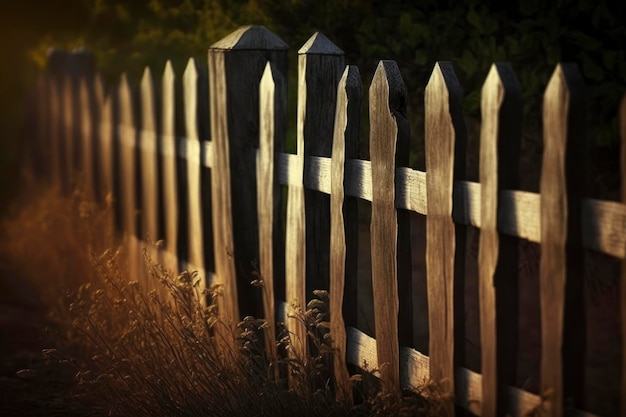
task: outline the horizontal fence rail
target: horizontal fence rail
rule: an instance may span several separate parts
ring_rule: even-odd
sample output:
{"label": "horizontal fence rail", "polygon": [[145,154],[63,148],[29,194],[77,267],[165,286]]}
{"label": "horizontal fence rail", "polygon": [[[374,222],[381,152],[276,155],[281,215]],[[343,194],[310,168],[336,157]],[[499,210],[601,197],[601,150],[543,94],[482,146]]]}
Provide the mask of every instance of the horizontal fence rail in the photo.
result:
{"label": "horizontal fence rail", "polygon": [[[158,101],[152,72],[146,68],[136,93],[124,75],[117,88],[106,91],[86,52],[50,57],[51,69],[37,85],[39,127],[34,142],[35,168],[67,194],[77,173],[81,174],[91,198],[114,203],[116,228],[128,246],[130,273],[148,287],[147,271],[140,258],[140,247],[175,273],[185,268],[199,271],[203,286],[219,285],[218,313],[231,332],[243,316],[254,314],[266,319],[265,347],[268,360],[276,360],[277,323],[284,323],[291,334],[293,350],[288,353],[296,358],[308,355],[307,330],[293,315],[305,308],[315,289],[329,290],[330,335],[338,351],[333,363],[334,388],[339,401],[354,402],[347,363],[374,373],[391,393],[433,380],[462,407],[477,415],[595,415],[586,411],[584,363],[588,338],[585,325],[584,248],[620,260],[621,338],[626,334],[626,203],[621,202],[587,198],[584,193],[584,108],[581,96],[582,80],[574,65],[558,64],[547,86],[543,105],[544,146],[540,192],[521,191],[517,170],[520,158],[522,89],[510,65],[494,63],[482,89],[480,150],[469,150],[463,117],[461,89],[451,63],[437,62],[425,91],[425,172],[408,167],[410,115],[406,114],[407,91],[395,61],[380,61],[369,89],[370,160],[359,159],[360,109],[364,93],[358,68],[345,65],[343,52],[322,34],[314,34],[298,52],[296,154],[284,152],[287,130],[287,45],[263,27],[243,27],[210,47],[208,68],[191,58],[179,84],[168,60],[161,81]],[[524,241],[541,245],[537,286],[541,360],[537,394],[512,385],[519,322],[518,245]],[[424,215],[424,298],[427,302],[428,357],[414,347],[413,300],[415,290],[410,213]],[[359,282],[359,200],[371,202],[370,236],[372,309],[375,338],[359,329],[357,315],[364,291]],[[481,372],[470,370],[461,360],[465,345],[465,273],[475,264]],[[475,152],[479,159],[479,182],[468,180],[465,154]],[[480,231],[477,253],[468,261],[468,244],[474,228]],[[626,353],[622,353],[620,393],[626,393]],[[620,111],[622,144],[626,139],[626,97]],[[144,239],[165,240],[161,250],[152,249]],[[626,169],[626,146],[622,145],[622,188]],[[249,283],[255,275],[263,291],[251,290]],[[182,87],[182,104],[176,101],[177,88]]]}

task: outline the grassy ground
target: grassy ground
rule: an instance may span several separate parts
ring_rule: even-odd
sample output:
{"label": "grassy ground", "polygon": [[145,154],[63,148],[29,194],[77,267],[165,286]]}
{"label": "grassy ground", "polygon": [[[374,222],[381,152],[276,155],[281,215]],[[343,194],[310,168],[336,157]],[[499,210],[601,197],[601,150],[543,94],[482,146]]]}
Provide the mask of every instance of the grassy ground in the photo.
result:
{"label": "grassy ground", "polygon": [[[207,294],[199,294],[195,285],[199,278],[190,273],[173,276],[163,268],[147,259],[153,280],[166,291],[147,291],[125,274],[124,248],[103,233],[110,211],[84,201],[79,192],[64,199],[51,189],[31,186],[31,193],[17,201],[2,224],[3,240],[0,244],[0,259],[5,267],[0,272],[0,332],[7,344],[1,346],[0,381],[0,415],[55,415],[88,416],[108,415],[165,416],[275,416],[299,414],[303,416],[420,415],[440,415],[445,399],[439,398],[433,386],[422,387],[419,394],[380,393],[364,383],[354,383],[361,404],[353,407],[335,402],[328,364],[332,362],[331,338],[325,337],[324,304],[319,303],[301,316],[315,337],[318,348],[314,356],[268,363],[263,353],[263,321],[248,318],[242,322],[236,335],[221,332],[214,308],[199,301]],[[288,333],[283,333],[278,348],[285,353],[290,349]],[[287,387],[287,374],[299,384],[298,394]]]}

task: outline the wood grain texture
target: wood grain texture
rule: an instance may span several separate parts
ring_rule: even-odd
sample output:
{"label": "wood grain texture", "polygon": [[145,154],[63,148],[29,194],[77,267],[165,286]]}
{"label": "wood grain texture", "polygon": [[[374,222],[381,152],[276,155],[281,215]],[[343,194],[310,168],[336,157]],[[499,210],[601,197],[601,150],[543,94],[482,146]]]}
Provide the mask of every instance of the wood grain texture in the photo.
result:
{"label": "wood grain texture", "polygon": [[[274,217],[275,211],[275,192],[280,192],[275,177],[275,142],[280,143],[285,132],[284,113],[286,106],[286,97],[285,80],[272,64],[268,62],[260,83],[260,125],[259,150],[257,160],[257,203],[259,234],[259,271],[263,296],[264,318],[267,326],[264,330],[266,355],[269,363],[275,363],[277,357],[275,324],[276,320],[275,314],[274,267],[274,229],[277,221]],[[278,378],[278,368],[274,368],[274,377]]]}
{"label": "wood grain texture", "polygon": [[[474,371],[458,366],[455,370],[455,389],[456,395],[455,400],[456,404],[478,416],[483,416],[480,405],[482,401],[482,376]],[[378,367],[378,362],[376,350],[376,340],[357,329],[352,327],[347,327],[346,331],[347,337],[347,359],[348,363],[358,366],[367,371],[371,372]],[[400,365],[402,373],[406,375],[402,379],[402,388],[409,388],[418,386],[429,378],[430,358],[411,348],[400,347]],[[538,395],[510,386],[503,386],[503,392],[507,399],[507,407],[502,415],[508,415],[514,417],[525,417],[537,412],[543,399]],[[593,413],[573,409],[569,411],[573,417],[596,417]],[[374,376],[380,376],[375,371]]]}
{"label": "wood grain texture", "polygon": [[[621,246],[624,253],[624,257],[622,261],[622,267],[620,283],[620,304],[622,324],[622,385],[620,390],[621,398],[621,415],[626,417],[626,242]],[[619,128],[621,143],[620,162],[620,166],[622,177],[622,203],[626,206],[626,94],[624,94],[619,110]],[[622,230],[626,229],[626,224],[624,222]]]}
{"label": "wood grain texture", "polygon": [[399,306],[398,283],[398,224],[395,204],[395,176],[396,148],[399,140],[400,130],[398,119],[402,117],[406,107],[406,90],[396,63],[392,61],[381,61],[377,68],[369,91],[370,119],[370,149],[372,173],[372,212],[370,232],[371,238],[373,299],[378,359],[383,387],[394,395],[400,392],[399,369],[399,339],[398,322]]}
{"label": "wood grain texture", "polygon": [[[306,81],[305,74],[306,56],[298,55],[298,92],[297,117],[296,155],[290,156],[291,168],[290,176],[295,179],[294,183],[289,182],[286,215],[285,267],[286,301],[289,307],[286,323],[290,336],[293,349],[289,352],[291,357],[303,359],[308,353],[307,333],[304,324],[294,316],[305,309],[306,305],[306,235],[304,186],[304,124],[306,108]],[[290,385],[294,385],[294,381],[290,381]]]}
{"label": "wood grain texture", "polygon": [[[563,412],[564,388],[563,360],[570,348],[565,344],[564,323],[567,318],[566,294],[579,279],[576,275],[582,270],[582,253],[573,251],[580,243],[580,192],[574,189],[585,185],[579,172],[583,171],[581,161],[574,156],[581,146],[579,139],[582,133],[575,131],[575,118],[584,120],[584,116],[576,112],[576,102],[581,82],[577,69],[573,65],[558,64],[545,91],[543,108],[544,150],[540,184],[541,200],[541,232],[542,254],[540,262],[540,288],[542,343],[541,376],[541,391],[551,393],[546,406],[547,415],[561,416]],[[567,369],[577,368],[581,364],[567,360]],[[584,327],[578,321],[576,332],[584,334]],[[579,302],[575,308],[583,311],[584,305]],[[573,261],[578,261],[577,267],[573,268]],[[578,164],[573,164],[573,159],[577,160]],[[570,297],[568,303],[574,302]],[[577,402],[582,399],[574,397]]]}
{"label": "wood grain texture", "polygon": [[[283,76],[287,77],[287,45],[275,35],[262,26],[251,26],[242,28],[213,45],[208,52],[216,55],[223,54],[224,68],[222,93],[211,85],[211,95],[223,95],[222,108],[216,110],[216,114],[222,115],[226,124],[219,133],[227,135],[222,138],[211,135],[214,144],[214,172],[220,172],[215,168],[220,164],[219,160],[227,156],[230,172],[228,180],[231,191],[229,207],[232,218],[236,220],[232,223],[233,255],[239,300],[238,308],[242,315],[261,316],[263,309],[261,291],[251,291],[250,283],[254,278],[259,257],[256,178],[256,153],[259,141],[259,84],[267,61],[271,61]],[[283,282],[282,262],[278,263],[275,257],[275,282]],[[281,253],[283,232],[274,234],[275,253]],[[222,154],[223,147],[218,144],[223,139],[229,150],[227,154]],[[283,142],[276,144],[276,151],[283,151]],[[278,219],[278,210],[280,205],[276,203],[274,219]],[[280,193],[275,193],[276,200],[280,197]],[[213,217],[217,220],[222,221],[220,217]],[[211,105],[211,112],[215,110]]]}
{"label": "wood grain texture", "polygon": [[353,405],[352,385],[345,360],[346,344],[345,322],[352,326],[356,324],[357,300],[357,285],[356,281],[358,240],[358,216],[356,199],[345,196],[345,162],[348,157],[354,158],[358,156],[358,150],[360,119],[360,112],[362,97],[362,84],[360,74],[357,67],[347,66],[338,86],[331,164],[330,229],[330,283],[329,287],[330,307],[330,332],[334,346],[337,350],[333,358],[333,368],[335,379],[337,400]]}
{"label": "wood grain texture", "polygon": [[457,118],[461,96],[460,87],[450,63],[441,62],[436,64],[426,88],[425,99],[426,122],[425,131],[428,206],[426,261],[427,268],[429,317],[429,351],[431,356],[430,371],[432,379],[441,383],[445,392],[454,394],[454,314],[455,252],[456,248],[455,227],[452,219],[454,174],[464,162],[455,160],[455,142],[457,138]]}
{"label": "wood grain texture", "polygon": [[[481,223],[479,247],[479,279],[482,392],[481,416],[497,416],[498,402],[502,405],[504,401],[498,401],[499,372],[506,367],[513,367],[506,364],[516,362],[516,356],[506,357],[516,348],[515,341],[516,332],[502,333],[507,328],[517,329],[516,310],[516,302],[517,292],[515,287],[517,262],[511,262],[517,251],[516,245],[504,246],[501,260],[500,246],[505,244],[507,240],[500,240],[498,234],[498,201],[499,189],[503,186],[514,186],[517,175],[519,147],[521,136],[521,121],[522,113],[521,88],[509,64],[493,64],[482,89],[481,106],[482,113],[479,174],[481,187]],[[502,268],[508,268],[506,275],[496,281],[496,273],[499,261],[502,276]],[[509,321],[505,326],[496,322],[500,320]],[[515,311],[506,310],[512,304]],[[507,299],[500,300],[498,296],[503,296]],[[497,341],[502,340],[502,347]]]}
{"label": "wood grain texture", "polygon": [[[344,70],[344,52],[318,31],[310,38],[298,52],[300,60],[304,61],[303,68],[304,83],[306,87],[306,96],[302,133],[304,137],[304,170],[308,171],[309,156],[330,157],[332,149],[332,143],[337,94],[337,86]],[[312,298],[313,290],[329,290],[330,218],[330,197],[305,186],[305,204],[307,237],[306,242],[306,293],[307,301]]]}
{"label": "wood grain texture", "polygon": [[[626,231],[623,226],[626,222],[626,204],[592,199],[583,199],[582,215],[583,231],[583,244],[585,248],[595,250],[622,259],[624,255],[622,249],[626,241]],[[537,243],[541,242],[540,219],[540,194],[531,192],[511,189],[503,189],[499,191],[498,216],[498,229],[500,233],[529,240]],[[427,215],[426,173],[421,171],[399,166],[396,170],[396,207]],[[454,223],[481,227],[481,185],[475,182],[460,180],[454,182],[454,199],[455,209],[453,213]],[[369,201],[372,199],[371,174],[371,161],[352,159],[347,159],[346,164],[346,195]],[[330,158],[310,157],[304,179],[304,186],[330,194]],[[277,155],[279,183],[285,185],[296,184],[298,180],[294,167],[295,155],[280,153]]]}
{"label": "wood grain texture", "polygon": [[187,244],[187,255],[188,269],[199,272],[201,290],[210,285],[207,281],[208,277],[205,265],[203,225],[203,216],[201,170],[201,158],[192,158],[191,155],[200,155],[201,146],[198,128],[198,72],[196,60],[190,58],[183,74],[183,91],[185,131],[187,136],[187,159],[186,164],[187,170],[186,174],[187,186],[186,192],[187,198],[187,235],[189,240]]}
{"label": "wood grain texture", "polygon": [[[141,170],[140,168],[141,194],[142,199],[140,212],[142,225],[141,230],[142,234],[141,239],[148,244],[142,245],[147,255],[155,262],[162,262],[156,249],[156,242],[162,238],[158,223],[160,206],[159,201],[157,129],[156,122],[156,105],[153,80],[150,68],[146,67],[141,80],[140,87],[141,118],[142,128],[139,139]],[[155,288],[153,280],[148,279],[151,288]],[[157,289],[163,288],[158,284]]]}

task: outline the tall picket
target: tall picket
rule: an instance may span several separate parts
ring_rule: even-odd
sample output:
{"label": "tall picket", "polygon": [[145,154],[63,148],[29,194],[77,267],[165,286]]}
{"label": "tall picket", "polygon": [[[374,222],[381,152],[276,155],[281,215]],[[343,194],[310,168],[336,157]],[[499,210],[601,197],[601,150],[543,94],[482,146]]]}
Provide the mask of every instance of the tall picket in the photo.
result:
{"label": "tall picket", "polygon": [[136,148],[136,139],[135,119],[133,113],[133,102],[132,93],[126,75],[122,74],[118,92],[119,102],[118,128],[120,171],[120,189],[121,222],[124,239],[126,244],[130,279],[136,281],[143,282],[143,264],[140,258],[137,230],[136,162],[135,158]]}
{"label": "tall picket", "polygon": [[454,312],[455,260],[456,255],[455,226],[452,219],[453,185],[454,178],[459,176],[458,172],[464,172],[464,161],[456,158],[459,135],[462,123],[461,104],[462,94],[458,80],[450,63],[437,62],[426,87],[425,100],[426,115],[425,124],[425,132],[427,183],[427,245],[426,249],[427,283],[429,314],[429,333],[430,375],[435,381],[440,382],[446,393],[454,394]]}
{"label": "tall picket", "polygon": [[[481,187],[481,225],[479,255],[479,280],[482,380],[482,416],[497,416],[498,403],[502,404],[504,399],[498,392],[498,368],[512,367],[502,360],[497,360],[504,355],[498,351],[508,343],[502,337],[503,346],[498,341],[497,320],[506,319],[502,315],[504,309],[497,309],[503,300],[498,300],[496,291],[503,287],[512,286],[509,282],[515,279],[517,263],[513,263],[507,253],[503,252],[504,258],[500,258],[501,247],[504,252],[518,251],[515,245],[507,245],[507,237],[501,240],[498,234],[498,198],[500,189],[517,189],[516,183],[521,133],[521,120],[522,114],[521,88],[509,64],[493,64],[483,87],[481,102],[482,114],[479,175]],[[499,261],[500,269],[509,268],[505,275],[501,270],[496,280]],[[509,361],[515,363],[516,357],[509,358]],[[502,266],[501,259],[509,262]],[[504,412],[501,407],[500,415]]]}
{"label": "tall picket", "polygon": [[198,116],[197,112],[198,100],[198,73],[196,61],[190,57],[183,75],[184,112],[185,116],[185,128],[187,140],[186,144],[187,168],[188,220],[187,228],[188,232],[188,269],[198,272],[200,279],[200,289],[206,289],[208,277],[205,267],[204,250],[203,219],[201,191],[201,145],[198,128]]}
{"label": "tall picket", "polygon": [[274,377],[278,377],[276,338],[275,324],[276,320],[275,307],[276,299],[274,277],[274,238],[275,224],[279,221],[275,217],[275,194],[281,193],[276,177],[275,157],[276,159],[275,144],[284,142],[286,127],[284,115],[286,108],[286,82],[281,73],[268,61],[260,83],[259,104],[260,116],[260,125],[259,150],[257,162],[257,204],[259,231],[259,284],[263,292],[264,317],[266,325],[264,330],[266,355],[270,364],[276,366],[273,370]]}
{"label": "tall picket", "polygon": [[397,145],[401,141],[402,129],[401,124],[404,117],[406,102],[406,90],[396,63],[392,61],[380,61],[376,71],[369,92],[370,118],[370,152],[372,168],[372,216],[371,225],[372,279],[374,302],[374,310],[378,360],[383,386],[391,393],[397,395],[400,389],[398,316],[399,310],[398,279],[398,227],[395,203],[395,170]]}
{"label": "tall picket", "polygon": [[162,78],[162,126],[161,131],[163,178],[162,188],[164,217],[165,221],[163,256],[164,266],[176,276],[179,272],[178,259],[178,231],[179,211],[177,183],[176,157],[177,151],[176,147],[175,116],[175,75],[169,59],[166,63]]}
{"label": "tall picket", "polygon": [[346,364],[346,322],[353,327],[356,323],[356,312],[357,288],[356,284],[358,239],[358,210],[356,197],[345,197],[345,178],[346,162],[348,158],[358,159],[360,116],[362,96],[362,82],[358,68],[354,66],[347,66],[337,88],[337,104],[334,128],[331,167],[331,185],[330,208],[331,219],[330,262],[330,282],[329,287],[330,309],[330,331],[333,343],[337,351],[333,358],[333,367],[338,401],[344,401],[353,404],[352,386]]}

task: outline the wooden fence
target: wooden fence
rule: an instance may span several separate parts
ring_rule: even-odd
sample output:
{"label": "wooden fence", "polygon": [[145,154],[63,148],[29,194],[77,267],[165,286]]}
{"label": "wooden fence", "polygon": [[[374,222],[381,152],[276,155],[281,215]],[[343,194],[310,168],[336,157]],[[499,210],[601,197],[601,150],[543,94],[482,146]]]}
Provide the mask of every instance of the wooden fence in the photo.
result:
{"label": "wooden fence", "polygon": [[[267,319],[268,356],[276,356],[274,322],[285,319],[299,355],[307,354],[306,329],[290,316],[294,309],[304,308],[314,289],[328,289],[331,336],[339,351],[334,366],[338,398],[351,401],[352,392],[346,363],[376,369],[384,386],[394,391],[433,378],[455,397],[457,405],[480,415],[524,415],[537,409],[550,416],[563,416],[566,397],[572,397],[575,408],[584,408],[584,375],[572,365],[584,359],[584,331],[575,332],[580,323],[583,250],[597,251],[621,260],[620,298],[626,301],[626,208],[625,203],[584,198],[584,106],[582,78],[573,64],[557,65],[543,97],[543,158],[539,193],[518,190],[523,92],[509,64],[493,64],[482,90],[479,165],[479,183],[466,180],[466,137],[461,104],[462,92],[451,63],[437,62],[425,91],[425,172],[409,168],[409,124],[406,112],[407,92],[395,61],[380,61],[369,88],[370,160],[358,159],[362,82],[357,67],[345,66],[343,52],[318,32],[298,51],[297,154],[285,153],[287,118],[287,45],[263,27],[244,27],[209,47],[207,71],[191,58],[182,77],[184,136],[177,135],[175,76],[169,61],[161,77],[160,100],[156,100],[153,74],[146,68],[137,95],[123,75],[118,89],[105,91],[87,52],[51,54],[49,70],[38,83],[37,170],[68,191],[76,174],[80,172],[91,195],[100,201],[110,191],[116,203],[118,228],[129,243],[132,275],[144,279],[138,237],[165,240],[162,252],[152,254],[175,272],[183,268],[197,269],[207,285],[220,285],[219,314],[233,328],[244,315],[253,314]],[[543,396],[510,385],[509,301],[517,296],[514,277],[520,240],[541,244],[539,280],[541,336],[540,392]],[[458,277],[462,273],[467,226],[480,229],[478,257],[481,364],[479,373],[465,368],[458,356],[462,348],[455,325],[463,316]],[[410,212],[425,215],[429,357],[413,349],[411,251]],[[357,329],[358,199],[371,202],[371,271],[376,339]],[[614,335],[614,344],[626,333],[626,302],[621,305],[621,335]],[[622,144],[626,139],[626,99],[620,108]],[[626,199],[626,153],[622,145],[622,196]],[[621,384],[620,397],[626,400],[626,360],[622,359]],[[263,282],[262,292],[249,286],[256,269]]]}

